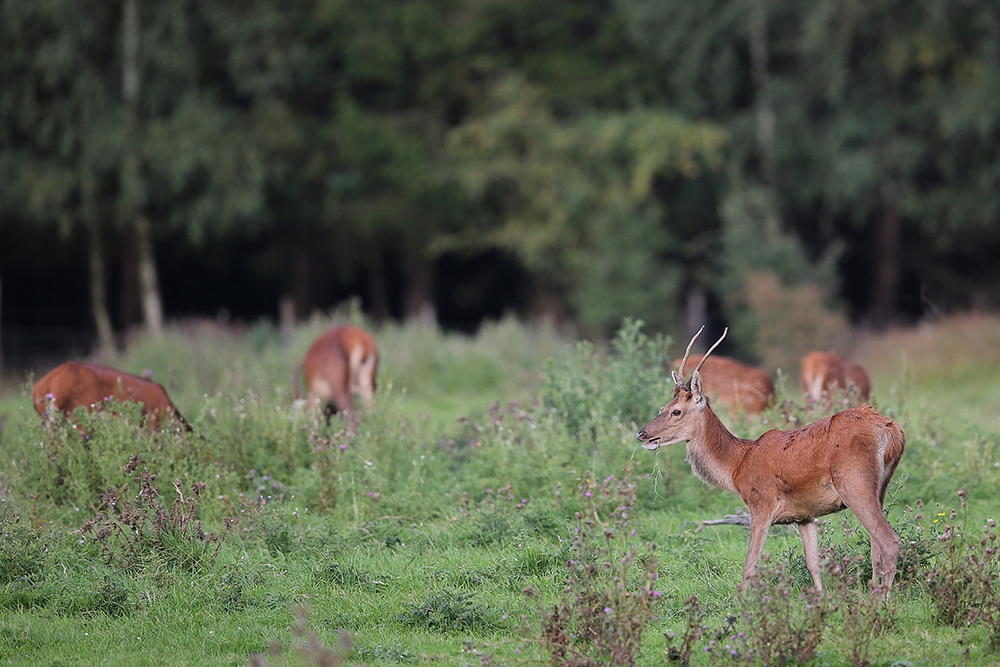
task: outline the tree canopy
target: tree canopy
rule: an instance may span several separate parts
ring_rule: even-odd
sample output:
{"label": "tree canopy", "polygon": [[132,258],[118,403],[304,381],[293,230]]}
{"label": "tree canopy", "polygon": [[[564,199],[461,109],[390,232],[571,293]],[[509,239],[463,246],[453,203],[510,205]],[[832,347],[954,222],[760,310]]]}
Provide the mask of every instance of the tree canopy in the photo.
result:
{"label": "tree canopy", "polygon": [[[624,317],[640,317],[656,329],[681,333],[686,319],[738,320],[755,308],[748,277],[770,274],[778,279],[752,282],[792,290],[812,284],[827,308],[878,326],[939,309],[996,305],[1000,224],[1000,8],[988,0],[847,0],[709,0],[697,3],[655,0],[417,0],[377,3],[355,0],[185,0],[94,2],[0,0],[0,177],[0,223],[8,240],[51,235],[54,246],[86,238],[90,312],[102,339],[142,318],[139,302],[159,290],[160,258],[182,256],[193,275],[235,266],[261,292],[259,313],[270,313],[285,294],[300,317],[355,293],[376,317],[434,316],[456,291],[479,289],[486,300],[505,290],[480,287],[478,261],[512,291],[504,302],[527,313],[549,313],[601,336],[616,330]],[[171,277],[163,287],[169,312],[190,312],[191,295],[173,291]],[[0,275],[29,271],[26,260],[7,249]],[[54,250],[51,270],[73,272]]]}

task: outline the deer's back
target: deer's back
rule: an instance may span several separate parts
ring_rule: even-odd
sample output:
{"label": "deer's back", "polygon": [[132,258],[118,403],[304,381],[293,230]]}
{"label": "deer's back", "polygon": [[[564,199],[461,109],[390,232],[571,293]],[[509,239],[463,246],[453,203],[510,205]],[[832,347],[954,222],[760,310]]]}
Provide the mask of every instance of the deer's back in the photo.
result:
{"label": "deer's back", "polygon": [[142,413],[149,415],[150,428],[158,429],[160,413],[170,412],[179,418],[179,413],[170,400],[163,386],[151,380],[101,365],[71,361],[58,366],[36,383],[33,392],[33,401],[36,411],[43,415],[51,399],[54,407],[69,414],[82,405],[88,409],[103,407],[106,400],[111,398],[121,401],[133,401],[142,405]]}
{"label": "deer's back", "polygon": [[903,453],[904,437],[902,429],[893,421],[881,415],[868,405],[840,412],[795,430],[785,431],[773,430],[765,433],[747,448],[743,461],[734,472],[733,481],[740,496],[751,506],[756,502],[769,503],[779,497],[782,508],[776,523],[793,522],[803,517],[816,516],[844,509],[836,485],[847,476],[863,474],[876,481],[883,490]]}

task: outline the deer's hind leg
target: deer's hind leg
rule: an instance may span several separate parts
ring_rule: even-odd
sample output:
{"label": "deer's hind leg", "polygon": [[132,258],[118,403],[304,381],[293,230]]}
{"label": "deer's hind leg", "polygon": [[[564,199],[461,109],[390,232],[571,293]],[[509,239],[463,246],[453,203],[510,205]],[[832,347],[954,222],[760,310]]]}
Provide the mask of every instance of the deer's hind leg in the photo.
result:
{"label": "deer's hind leg", "polygon": [[834,482],[844,503],[857,517],[869,534],[871,543],[872,578],[871,585],[887,597],[895,577],[902,542],[885,517],[880,499],[880,476],[874,472],[863,471],[859,474],[842,476]]}
{"label": "deer's hind leg", "polygon": [[818,548],[818,529],[815,520],[811,519],[796,525],[803,543],[803,547],[806,565],[812,577],[815,589],[818,591],[822,590],[822,585],[820,575],[819,557]]}

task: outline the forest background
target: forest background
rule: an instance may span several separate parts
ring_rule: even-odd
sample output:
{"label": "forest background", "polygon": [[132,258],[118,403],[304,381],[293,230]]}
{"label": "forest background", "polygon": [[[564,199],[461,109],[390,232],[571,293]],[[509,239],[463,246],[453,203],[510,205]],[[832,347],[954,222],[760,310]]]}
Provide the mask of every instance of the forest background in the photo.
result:
{"label": "forest background", "polygon": [[802,347],[843,347],[854,324],[878,329],[958,310],[996,308],[1000,296],[1000,6],[991,0],[707,0],[697,3],[657,0],[409,0],[401,3],[360,0],[33,0],[0,0],[0,237],[1,359],[14,371],[48,357],[114,348],[136,324],[156,335],[166,319],[207,314],[225,320],[300,319],[357,295],[365,312],[377,320],[422,318],[462,332],[507,312],[551,319],[585,336],[608,337],[627,316],[641,317],[651,329],[682,337],[703,321],[734,325],[727,352],[772,365],[787,364]]}

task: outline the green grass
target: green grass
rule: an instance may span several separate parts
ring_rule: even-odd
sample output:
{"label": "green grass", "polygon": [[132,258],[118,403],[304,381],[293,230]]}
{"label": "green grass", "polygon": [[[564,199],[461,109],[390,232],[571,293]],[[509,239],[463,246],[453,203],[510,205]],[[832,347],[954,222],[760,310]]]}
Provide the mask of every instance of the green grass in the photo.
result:
{"label": "green grass", "polygon": [[[736,592],[748,540],[745,526],[698,526],[739,508],[737,497],[703,485],[692,475],[679,446],[646,453],[633,438],[638,422],[655,414],[669,388],[662,369],[668,341],[647,339],[630,324],[604,354],[570,344],[550,329],[505,320],[470,338],[415,325],[373,328],[383,353],[377,407],[362,415],[358,436],[314,420],[293,406],[292,369],[311,340],[331,322],[317,318],[285,341],[265,323],[240,332],[190,323],[170,329],[162,342],[139,338],[120,358],[105,361],[134,372],[150,367],[194,425],[197,437],[149,436],[134,427],[135,412],[114,419],[83,417],[92,438],[41,427],[24,391],[9,392],[0,405],[6,415],[0,445],[0,665],[246,665],[258,653],[270,664],[319,664],[318,655],[296,633],[295,609],[305,608],[308,627],[326,647],[336,648],[340,629],[354,639],[347,664],[398,665],[551,664],[538,620],[562,597],[577,530],[589,519],[608,526],[621,498],[607,491],[624,478],[636,484],[629,531],[617,537],[645,563],[658,560],[658,591],[636,664],[667,665],[668,632],[682,633],[687,623],[684,602],[696,595],[712,632],[745,607]],[[933,539],[945,524],[963,526],[971,538],[999,508],[1000,437],[995,426],[1000,365],[991,346],[1000,334],[1000,320],[947,321],[910,339],[904,331],[868,341],[877,407],[905,427],[908,445],[890,498],[890,520],[906,540],[930,544],[928,555],[902,575],[893,597],[894,625],[871,642],[866,659],[876,665],[997,664],[988,623],[954,627],[939,622],[925,579],[948,564],[947,542]],[[150,520],[121,519],[133,529],[101,538],[80,531],[86,522],[115,513],[100,501],[108,486],[120,491],[119,510],[137,502],[141,469],[126,474],[124,464],[133,453],[141,456],[160,495],[150,505],[133,505]],[[815,665],[848,665],[859,639],[839,611],[824,619]],[[848,512],[825,518],[820,543],[864,564],[868,539]],[[808,583],[796,532],[776,526],[766,544],[773,566],[785,562],[796,586]],[[734,424],[743,436],[807,414],[791,393],[763,419]],[[218,543],[174,527],[188,512]],[[707,635],[697,644],[692,665],[721,664],[706,653]],[[969,505],[964,524],[949,517],[963,488]],[[191,505],[176,506],[175,479]],[[925,503],[921,522],[905,508]],[[204,481],[207,490],[194,498],[191,483]],[[367,325],[355,312],[338,316]]]}

